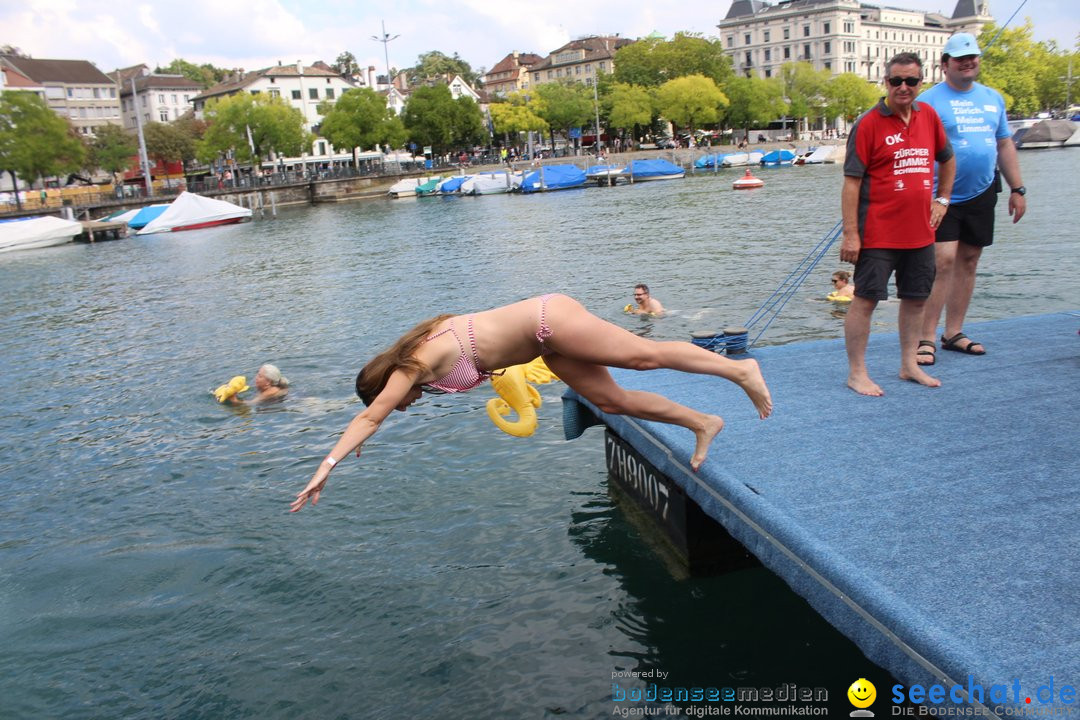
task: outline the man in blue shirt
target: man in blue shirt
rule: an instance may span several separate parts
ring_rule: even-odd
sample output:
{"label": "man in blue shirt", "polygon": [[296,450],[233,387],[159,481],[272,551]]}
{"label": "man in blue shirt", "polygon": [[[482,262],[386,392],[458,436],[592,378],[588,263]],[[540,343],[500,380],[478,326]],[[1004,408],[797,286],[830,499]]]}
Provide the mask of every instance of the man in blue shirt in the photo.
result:
{"label": "man in blue shirt", "polygon": [[941,340],[943,349],[974,355],[985,355],[985,347],[963,334],[962,328],[973,292],[977,265],[983,249],[993,243],[994,213],[1000,187],[994,172],[999,168],[1010,188],[1009,213],[1015,224],[1026,212],[1026,200],[1016,151],[1007,122],[1003,98],[999,93],[975,81],[980,69],[981,52],[974,37],[967,33],[956,33],[946,42],[941,61],[945,81],[924,92],[918,99],[931,105],[939,114],[956,156],[956,173],[948,210],[936,233],[935,256],[937,273],[932,292],[925,305],[917,358],[920,365],[933,365],[935,361],[935,336],[942,309],[946,311],[945,325]]}

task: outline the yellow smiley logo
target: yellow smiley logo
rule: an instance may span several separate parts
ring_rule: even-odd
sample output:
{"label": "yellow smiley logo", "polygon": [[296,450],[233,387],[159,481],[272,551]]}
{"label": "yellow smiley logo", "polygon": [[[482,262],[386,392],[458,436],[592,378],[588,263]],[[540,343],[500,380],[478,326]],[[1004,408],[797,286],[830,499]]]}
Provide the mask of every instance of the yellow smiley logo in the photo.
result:
{"label": "yellow smiley logo", "polygon": [[866,708],[873,704],[876,697],[876,689],[874,685],[863,677],[856,681],[848,688],[847,695],[849,700],[854,707],[862,709]]}

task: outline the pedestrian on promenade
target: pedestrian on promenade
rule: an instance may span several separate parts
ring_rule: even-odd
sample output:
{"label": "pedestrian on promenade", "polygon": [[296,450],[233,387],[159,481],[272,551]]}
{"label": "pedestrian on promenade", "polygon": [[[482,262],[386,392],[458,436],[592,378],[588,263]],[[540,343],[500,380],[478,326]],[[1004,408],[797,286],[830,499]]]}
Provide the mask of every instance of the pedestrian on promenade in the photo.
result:
{"label": "pedestrian on promenade", "polygon": [[993,243],[996,204],[1001,187],[998,169],[1010,188],[1008,210],[1013,222],[1018,222],[1026,213],[1026,193],[1001,94],[977,82],[981,63],[981,52],[973,35],[958,32],[947,41],[941,57],[941,66],[945,80],[927,91],[918,99],[934,107],[940,117],[956,154],[956,174],[948,210],[936,232],[935,252],[937,272],[933,290],[926,304],[918,348],[921,365],[935,364],[935,338],[943,307],[945,311],[945,325],[941,340],[943,349],[974,355],[985,355],[984,345],[967,337],[962,330],[975,285],[977,265],[983,249]]}
{"label": "pedestrian on promenade", "polygon": [[[855,264],[855,295],[845,319],[845,344],[849,367],[847,385],[860,395],[881,396],[885,392],[869,376],[865,357],[873,313],[879,301],[887,299],[888,280],[895,271],[897,292],[900,299],[899,324],[901,359],[899,377],[935,388],[941,384],[918,365],[915,353],[924,307],[934,282],[934,233],[946,211],[952,189],[955,160],[939,117],[930,105],[915,100],[923,79],[921,58],[905,51],[888,60],[884,81],[886,97],[858,118],[849,133],[842,194],[843,239],[839,259]],[[933,193],[933,161],[939,162],[937,197]]]}
{"label": "pedestrian on promenade", "polygon": [[367,407],[355,417],[290,507],[295,513],[309,501],[317,503],[332,468],[349,454],[360,449],[393,410],[404,411],[425,393],[456,393],[473,389],[489,379],[493,370],[526,363],[540,356],[560,379],[604,412],[683,426],[695,433],[696,445],[689,464],[696,471],[704,461],[712,439],[723,429],[724,419],[688,408],[656,393],[624,389],[613,381],[607,366],[641,370],[664,368],[721,377],[739,385],[753,402],[762,420],[772,413],[772,399],[756,360],[736,361],[687,342],[658,342],[643,338],[592,315],[579,302],[566,295],[550,294],[470,315],[440,315],[420,323],[368,363],[356,377],[356,391]]}

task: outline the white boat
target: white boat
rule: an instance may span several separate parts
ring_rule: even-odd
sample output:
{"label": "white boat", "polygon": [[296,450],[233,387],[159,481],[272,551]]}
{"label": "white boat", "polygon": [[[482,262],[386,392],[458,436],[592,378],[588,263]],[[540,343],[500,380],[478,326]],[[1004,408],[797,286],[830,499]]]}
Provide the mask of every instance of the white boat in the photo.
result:
{"label": "white boat", "polygon": [[522,173],[508,173],[504,171],[495,171],[473,175],[460,185],[459,192],[464,195],[480,195],[497,194],[510,192],[521,185]]}
{"label": "white boat", "polygon": [[164,211],[138,231],[136,235],[141,235],[164,232],[173,232],[198,229],[224,224],[236,223],[251,219],[252,210],[229,202],[194,194],[184,191]]}
{"label": "white boat", "polygon": [[830,159],[834,155],[837,146],[826,145],[818,147],[804,157],[801,164],[821,164],[827,162],[836,162]]}
{"label": "white boat", "polygon": [[75,236],[83,232],[81,223],[50,216],[37,217],[0,222],[0,252],[5,252],[54,246],[71,242]]}
{"label": "white boat", "polygon": [[722,166],[727,167],[733,167],[759,164],[764,156],[764,152],[756,151],[750,152],[742,152],[729,154],[724,157],[722,161]]}
{"label": "white boat", "polygon": [[388,190],[388,195],[393,198],[414,197],[418,187],[425,184],[434,179],[434,175],[425,177],[405,178],[394,183]]}
{"label": "white boat", "polygon": [[1028,127],[1023,127],[1014,131],[1013,140],[1018,149],[1033,149],[1063,147],[1080,144],[1080,123],[1062,119],[1046,119],[1035,123]]}
{"label": "white boat", "polygon": [[601,184],[613,184],[621,180],[627,180],[628,171],[626,167],[620,167],[613,165],[600,164],[588,167],[586,171],[586,177],[589,181],[594,180]]}

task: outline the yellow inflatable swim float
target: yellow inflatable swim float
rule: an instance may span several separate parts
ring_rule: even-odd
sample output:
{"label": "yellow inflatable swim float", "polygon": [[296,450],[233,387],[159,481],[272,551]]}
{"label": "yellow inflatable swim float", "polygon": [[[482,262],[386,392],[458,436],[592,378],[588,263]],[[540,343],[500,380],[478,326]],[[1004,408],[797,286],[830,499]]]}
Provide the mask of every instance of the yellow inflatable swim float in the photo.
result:
{"label": "yellow inflatable swim float", "polygon": [[836,292],[832,292],[827,295],[826,299],[829,301],[843,303],[847,303],[852,301],[852,297],[841,295]]}
{"label": "yellow inflatable swim float", "polygon": [[[500,397],[487,400],[486,409],[489,417],[499,430],[516,437],[528,437],[534,433],[538,425],[537,410],[542,404],[542,400],[537,389],[528,383],[544,384],[558,379],[542,359],[538,357],[529,363],[509,367],[491,377],[491,384]],[[517,413],[517,420],[507,419],[511,412]]]}
{"label": "yellow inflatable swim float", "polygon": [[249,387],[246,382],[246,376],[235,376],[227,383],[220,386],[211,392],[220,403],[223,403],[239,393],[247,391]]}

